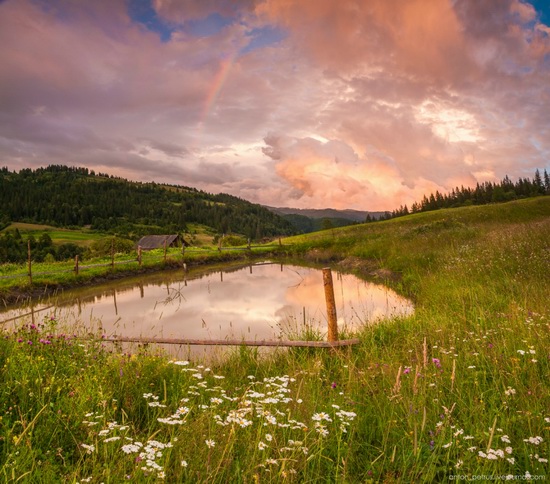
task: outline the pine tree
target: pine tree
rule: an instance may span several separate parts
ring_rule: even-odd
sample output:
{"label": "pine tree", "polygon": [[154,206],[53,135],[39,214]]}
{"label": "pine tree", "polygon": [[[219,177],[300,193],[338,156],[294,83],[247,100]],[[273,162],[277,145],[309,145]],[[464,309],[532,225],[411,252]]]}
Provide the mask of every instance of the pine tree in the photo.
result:
{"label": "pine tree", "polygon": [[533,179],[534,190],[536,194],[544,194],[545,192],[545,187],[539,170],[537,169],[535,172],[534,181]]}

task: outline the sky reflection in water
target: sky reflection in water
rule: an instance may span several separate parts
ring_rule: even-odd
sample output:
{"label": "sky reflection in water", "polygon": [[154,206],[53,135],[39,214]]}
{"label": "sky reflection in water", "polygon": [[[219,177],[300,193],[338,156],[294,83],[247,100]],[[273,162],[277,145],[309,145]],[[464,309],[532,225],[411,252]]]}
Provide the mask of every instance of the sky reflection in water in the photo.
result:
{"label": "sky reflection in water", "polygon": [[[186,275],[181,271],[150,275],[84,290],[66,291],[57,308],[41,312],[39,320],[54,313],[60,321],[74,321],[76,326],[94,332],[100,331],[106,335],[204,339],[242,339],[253,340],[285,338],[289,332],[295,334],[303,330],[304,319],[314,328],[326,334],[326,314],[322,272],[318,269],[273,263],[263,263],[235,269],[206,273],[190,273]],[[333,276],[339,328],[351,330],[379,318],[409,314],[414,310],[411,303],[385,287],[360,280],[354,276],[333,271]],[[17,311],[9,311],[0,320],[15,316]]]}

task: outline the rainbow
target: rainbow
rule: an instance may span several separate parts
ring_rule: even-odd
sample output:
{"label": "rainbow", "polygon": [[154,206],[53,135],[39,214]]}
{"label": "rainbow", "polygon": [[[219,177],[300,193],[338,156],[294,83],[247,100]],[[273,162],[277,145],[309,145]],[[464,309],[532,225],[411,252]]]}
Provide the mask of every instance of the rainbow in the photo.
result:
{"label": "rainbow", "polygon": [[223,60],[211,86],[210,86],[201,115],[200,122],[201,126],[205,122],[213,107],[227,79],[229,73],[237,57],[237,52],[233,52],[227,59]]}

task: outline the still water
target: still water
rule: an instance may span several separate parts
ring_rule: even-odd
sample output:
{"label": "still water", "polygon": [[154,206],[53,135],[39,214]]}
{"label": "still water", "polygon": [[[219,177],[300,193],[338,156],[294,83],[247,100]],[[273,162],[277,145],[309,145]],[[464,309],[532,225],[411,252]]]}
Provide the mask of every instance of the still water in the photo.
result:
{"label": "still water", "polygon": [[[225,267],[214,272],[177,270],[140,276],[93,287],[66,291],[52,300],[34,304],[32,317],[39,321],[53,316],[62,323],[70,324],[77,333],[90,333],[112,336],[168,338],[261,340],[283,338],[301,333],[306,326],[325,335],[327,322],[322,270],[267,261],[245,266]],[[413,310],[412,304],[384,286],[366,282],[354,276],[333,271],[333,275],[339,330],[352,331],[380,319],[410,314]],[[0,322],[11,319],[10,326],[29,319],[29,305],[0,312]],[[25,314],[21,319],[12,319]]]}

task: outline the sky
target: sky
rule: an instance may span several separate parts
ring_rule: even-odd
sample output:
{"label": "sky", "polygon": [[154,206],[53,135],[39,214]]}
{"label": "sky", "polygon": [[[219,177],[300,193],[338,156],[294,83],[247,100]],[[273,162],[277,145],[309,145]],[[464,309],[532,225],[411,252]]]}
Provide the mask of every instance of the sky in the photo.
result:
{"label": "sky", "polygon": [[535,170],[550,170],[550,2],[517,0],[0,0],[0,165],[15,170],[58,164],[81,166],[133,180],[186,185],[214,193],[229,193],[256,203],[275,206],[369,210],[391,210],[421,200],[422,195],[504,178],[533,177]]}

